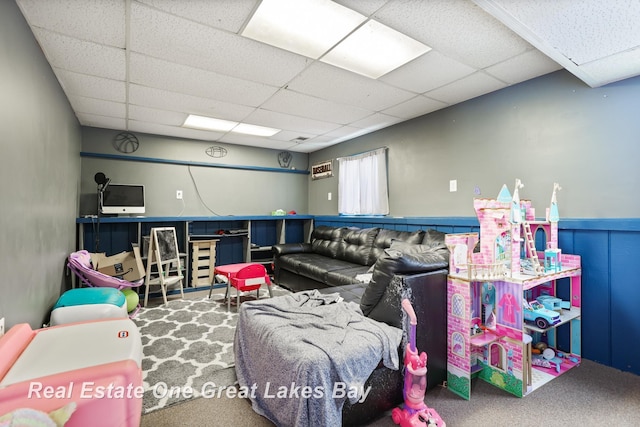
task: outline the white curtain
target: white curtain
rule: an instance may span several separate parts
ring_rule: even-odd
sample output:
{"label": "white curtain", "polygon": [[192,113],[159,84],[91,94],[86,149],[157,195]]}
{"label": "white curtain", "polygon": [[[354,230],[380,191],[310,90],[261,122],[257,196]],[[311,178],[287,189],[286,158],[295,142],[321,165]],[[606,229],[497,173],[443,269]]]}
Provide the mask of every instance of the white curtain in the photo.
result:
{"label": "white curtain", "polygon": [[344,158],[338,158],[339,172],[338,210],[341,215],[387,215],[389,211],[387,179],[386,148],[383,147],[372,151]]}

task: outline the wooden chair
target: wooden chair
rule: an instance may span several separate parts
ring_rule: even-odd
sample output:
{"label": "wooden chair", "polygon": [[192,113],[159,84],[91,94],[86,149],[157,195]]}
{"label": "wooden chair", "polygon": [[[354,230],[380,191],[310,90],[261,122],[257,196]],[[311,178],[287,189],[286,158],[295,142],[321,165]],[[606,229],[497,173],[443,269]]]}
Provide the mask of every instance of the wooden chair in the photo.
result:
{"label": "wooden chair", "polygon": [[236,289],[236,302],[238,309],[240,305],[240,292],[251,291],[256,290],[256,298],[259,299],[259,291],[263,283],[267,285],[270,297],[272,297],[271,281],[265,267],[261,264],[251,264],[241,269],[229,280],[227,288],[227,309],[230,310],[231,297],[230,292],[230,288],[232,287]]}
{"label": "wooden chair", "polygon": [[183,275],[175,228],[173,227],[151,228],[150,242],[145,279],[146,290],[145,291],[144,306],[147,305],[150,286],[160,286],[164,302],[167,305],[167,288],[178,284],[179,286],[181,297],[184,298],[183,285]]}

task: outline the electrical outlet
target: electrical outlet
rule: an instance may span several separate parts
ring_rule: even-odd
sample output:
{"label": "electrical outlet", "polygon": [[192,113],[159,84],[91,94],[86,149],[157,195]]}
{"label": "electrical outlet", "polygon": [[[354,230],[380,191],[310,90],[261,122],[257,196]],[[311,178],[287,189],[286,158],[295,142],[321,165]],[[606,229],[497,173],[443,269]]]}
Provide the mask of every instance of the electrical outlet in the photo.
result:
{"label": "electrical outlet", "polygon": [[449,185],[450,185],[449,190],[451,192],[456,192],[457,190],[457,180],[450,180]]}
{"label": "electrical outlet", "polygon": [[183,198],[183,194],[182,190],[177,190],[176,193],[176,199],[180,199],[179,200]]}
{"label": "electrical outlet", "polygon": [[331,201],[332,199],[332,193],[330,192],[328,192],[327,198],[328,196],[328,201]]}
{"label": "electrical outlet", "polygon": [[0,318],[0,337],[4,335],[5,331],[5,321],[4,317],[2,318]]}

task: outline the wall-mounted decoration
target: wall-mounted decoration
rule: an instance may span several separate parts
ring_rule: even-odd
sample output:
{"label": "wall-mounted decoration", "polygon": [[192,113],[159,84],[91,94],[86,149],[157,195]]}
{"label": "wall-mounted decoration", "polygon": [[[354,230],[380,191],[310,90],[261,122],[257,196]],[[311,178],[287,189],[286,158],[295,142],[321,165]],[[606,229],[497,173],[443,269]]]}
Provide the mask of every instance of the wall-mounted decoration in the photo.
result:
{"label": "wall-mounted decoration", "polygon": [[116,135],[113,141],[113,145],[115,149],[119,152],[127,154],[135,152],[139,147],[139,142],[137,137],[133,133],[127,132],[121,132]]}
{"label": "wall-mounted decoration", "polygon": [[221,158],[226,156],[227,154],[227,149],[223,147],[219,146],[211,146],[206,149],[205,152],[208,156],[215,158]]}
{"label": "wall-mounted decoration", "polygon": [[289,168],[292,160],[292,154],[289,152],[285,151],[278,153],[278,162],[281,168]]}
{"label": "wall-mounted decoration", "polygon": [[312,179],[318,179],[325,178],[333,176],[332,164],[332,160],[328,160],[320,163],[318,163],[312,166]]}

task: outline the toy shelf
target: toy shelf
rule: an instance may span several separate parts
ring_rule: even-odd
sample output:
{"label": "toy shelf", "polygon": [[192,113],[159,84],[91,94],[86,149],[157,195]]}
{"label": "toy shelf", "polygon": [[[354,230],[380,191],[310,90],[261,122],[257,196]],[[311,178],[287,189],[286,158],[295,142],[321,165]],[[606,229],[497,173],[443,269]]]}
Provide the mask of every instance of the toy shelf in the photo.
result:
{"label": "toy shelf", "polygon": [[552,329],[556,328],[564,324],[569,322],[574,319],[580,318],[581,314],[581,309],[577,307],[572,307],[568,310],[562,310],[559,314],[561,319],[559,323],[548,328],[543,329],[536,326],[528,323],[523,326],[529,331],[541,333],[545,333]]}

